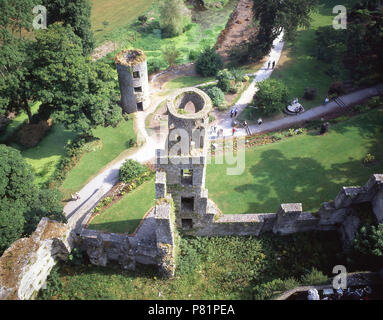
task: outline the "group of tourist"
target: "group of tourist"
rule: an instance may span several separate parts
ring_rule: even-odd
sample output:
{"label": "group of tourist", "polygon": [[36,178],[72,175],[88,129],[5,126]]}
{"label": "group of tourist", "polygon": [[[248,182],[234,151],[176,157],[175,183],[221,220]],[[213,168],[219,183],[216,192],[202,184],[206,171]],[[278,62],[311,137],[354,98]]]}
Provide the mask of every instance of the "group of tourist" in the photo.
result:
{"label": "group of tourist", "polygon": [[270,67],[270,65],[272,65],[272,69],[274,69],[275,65],[275,61],[272,62],[272,64],[270,60],[268,63],[268,68],[267,69],[271,68]]}
{"label": "group of tourist", "polygon": [[230,117],[233,118],[233,117],[235,118],[238,114],[238,108],[235,107],[234,109],[234,107],[230,109]]}

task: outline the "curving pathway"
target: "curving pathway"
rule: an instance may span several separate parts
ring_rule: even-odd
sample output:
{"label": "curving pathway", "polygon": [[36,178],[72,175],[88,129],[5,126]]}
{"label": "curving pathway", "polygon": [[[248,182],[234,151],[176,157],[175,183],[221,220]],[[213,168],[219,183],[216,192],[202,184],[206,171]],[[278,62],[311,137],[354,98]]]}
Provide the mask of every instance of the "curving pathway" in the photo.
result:
{"label": "curving pathway", "polygon": [[[155,155],[155,150],[164,148],[166,138],[166,134],[149,136],[145,126],[145,120],[148,115],[154,112],[159,103],[166,98],[160,97],[156,94],[159,90],[152,86],[151,98],[152,100],[151,106],[143,112],[137,112],[135,121],[138,136],[145,142],[136,153],[126,157],[106,168],[79,191],[80,199],[76,201],[69,202],[64,208],[64,212],[70,224],[78,226],[89,214],[91,210],[112,188],[118,180],[119,169],[126,159],[133,159],[142,163],[154,159]],[[279,60],[284,46],[283,40],[283,33],[273,42],[273,47],[266,62],[259,71],[251,76],[255,76],[254,80],[241,96],[235,106],[240,112],[251,103],[253,97],[257,90],[256,83],[267,79],[272,73],[273,69],[268,69],[267,66],[268,61],[275,61],[276,66]],[[292,126],[300,122],[312,119],[333,111],[340,107],[335,102],[331,102],[324,106],[320,106],[313,108],[302,114],[264,123],[260,126],[254,125],[250,126],[253,133],[268,131],[279,128]],[[378,88],[383,92],[383,86],[379,85],[374,87],[360,90],[342,97],[342,99],[346,105],[357,103],[369,97],[374,96],[379,94]],[[222,128],[224,132],[224,136],[232,136],[231,118],[227,115],[225,117],[217,121],[217,127]],[[247,135],[244,129],[241,129],[235,134],[241,136]],[[211,135],[211,139],[217,138]]]}

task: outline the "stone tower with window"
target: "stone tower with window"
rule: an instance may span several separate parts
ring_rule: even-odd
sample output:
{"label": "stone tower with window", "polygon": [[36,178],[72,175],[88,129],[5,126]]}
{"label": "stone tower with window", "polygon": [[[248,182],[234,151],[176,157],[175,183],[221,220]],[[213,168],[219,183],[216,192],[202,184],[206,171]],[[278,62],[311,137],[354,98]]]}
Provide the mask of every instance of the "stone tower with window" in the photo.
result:
{"label": "stone tower with window", "polygon": [[158,200],[171,195],[175,209],[175,219],[177,228],[188,234],[195,234],[199,228],[204,227],[211,222],[218,210],[213,202],[208,199],[208,191],[205,187],[205,182],[208,146],[208,138],[207,134],[209,119],[209,113],[212,107],[211,99],[202,91],[196,88],[181,89],[173,96],[167,100],[169,134],[164,150],[157,150],[156,159],[156,196]]}
{"label": "stone tower with window", "polygon": [[136,49],[132,50],[122,50],[116,57],[116,68],[117,68],[119,84],[121,96],[121,105],[124,111],[128,113],[132,113],[138,111],[146,110],[150,105],[148,77],[147,64],[147,59],[143,51]]}

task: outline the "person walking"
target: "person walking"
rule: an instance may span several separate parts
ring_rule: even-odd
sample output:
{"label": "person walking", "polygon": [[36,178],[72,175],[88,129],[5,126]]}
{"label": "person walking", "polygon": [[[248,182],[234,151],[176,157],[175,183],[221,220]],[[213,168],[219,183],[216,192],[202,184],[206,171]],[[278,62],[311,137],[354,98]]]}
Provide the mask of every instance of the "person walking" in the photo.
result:
{"label": "person walking", "polygon": [[234,113],[234,117],[237,117],[238,111],[237,107],[236,109],[235,107]]}
{"label": "person walking", "polygon": [[271,68],[270,67],[271,62],[269,60],[267,69]]}
{"label": "person walking", "polygon": [[233,107],[232,109],[231,107],[230,114],[231,119],[232,118],[234,113]]}
{"label": "person walking", "polygon": [[79,200],[81,198],[79,193],[77,192],[75,193],[76,199],[77,200]]}
{"label": "person walking", "polygon": [[236,131],[235,127],[233,127],[232,132],[233,136],[234,136]]}
{"label": "person walking", "polygon": [[324,105],[326,105],[329,101],[328,97],[326,96],[325,100],[324,101]]}
{"label": "person walking", "polygon": [[273,61],[272,65],[272,69],[274,69],[275,65],[275,61]]}
{"label": "person walking", "polygon": [[259,118],[258,121],[258,125],[260,126],[263,122],[261,118]]}

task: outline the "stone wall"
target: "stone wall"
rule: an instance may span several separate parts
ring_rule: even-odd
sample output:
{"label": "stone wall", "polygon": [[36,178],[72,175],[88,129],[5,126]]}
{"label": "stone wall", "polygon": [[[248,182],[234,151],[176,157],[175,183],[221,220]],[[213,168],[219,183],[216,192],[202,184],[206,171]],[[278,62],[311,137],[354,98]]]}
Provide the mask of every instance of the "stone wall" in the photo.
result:
{"label": "stone wall", "polygon": [[44,284],[51,270],[58,259],[66,260],[73,247],[74,243],[70,228],[65,224],[43,218],[40,222],[34,233],[28,238],[22,238],[13,243],[4,253],[0,259],[0,300],[20,299],[21,300],[33,298]]}
{"label": "stone wall", "polygon": [[[309,212],[302,212],[302,203],[281,204],[277,213],[243,214],[239,214],[223,215],[212,201],[208,200],[206,213],[203,219],[191,229],[179,230],[186,235],[204,236],[250,235],[258,236],[263,233],[272,231],[273,233],[282,235],[300,232],[304,232],[316,230],[321,231],[335,230],[339,231],[341,236],[344,247],[347,250],[350,246],[360,226],[360,219],[352,206],[362,203],[370,202],[377,222],[381,223],[383,215],[383,174],[373,174],[363,187],[343,187],[337,196],[334,201],[327,202],[323,203],[318,212],[313,213]],[[165,193],[166,187],[166,176],[162,171],[156,180],[156,189],[162,197]],[[168,186],[169,194],[172,187]]]}

